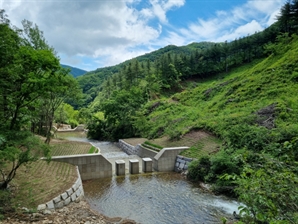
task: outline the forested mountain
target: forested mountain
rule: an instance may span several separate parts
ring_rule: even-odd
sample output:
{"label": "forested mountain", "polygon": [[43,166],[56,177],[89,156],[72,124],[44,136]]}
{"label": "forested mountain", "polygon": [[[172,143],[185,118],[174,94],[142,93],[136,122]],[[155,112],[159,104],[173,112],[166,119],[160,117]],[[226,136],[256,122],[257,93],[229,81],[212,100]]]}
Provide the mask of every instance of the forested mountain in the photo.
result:
{"label": "forested mountain", "polygon": [[[154,139],[164,136],[173,142],[192,131],[201,130],[207,131],[218,137],[223,143],[216,154],[200,157],[190,164],[188,177],[193,180],[211,183],[214,191],[236,196],[246,205],[241,208],[245,223],[297,223],[298,185],[298,103],[297,99],[298,93],[298,1],[289,1],[282,7],[280,15],[276,23],[261,32],[226,43],[209,43],[208,47],[187,52],[183,51],[179,47],[171,46],[164,48],[164,52],[154,59],[147,55],[147,60],[140,61],[136,58],[119,67],[115,73],[103,74],[98,82],[96,97],[88,108],[93,115],[88,124],[90,138],[119,140],[120,139],[139,136]],[[190,150],[200,152],[200,145],[192,145]],[[178,53],[173,53],[173,49],[180,49]]]}
{"label": "forested mountain", "polygon": [[74,67],[67,65],[61,64],[61,67],[70,69],[70,74],[72,74],[72,76],[76,78],[77,77],[85,74],[86,73],[88,72],[85,70],[84,70]]}
{"label": "forested mountain", "polygon": [[97,69],[95,71],[91,71],[78,78],[78,81],[85,95],[85,101],[83,105],[86,106],[95,99],[98,93],[101,89],[104,82],[113,76],[113,74],[117,74],[126,69],[124,68],[131,66],[136,60],[144,69],[145,65],[150,67],[154,66],[154,62],[160,58],[165,54],[178,55],[182,54],[186,56],[190,56],[194,52],[200,52],[209,48],[214,45],[214,43],[208,42],[203,42],[199,43],[192,43],[186,46],[179,47],[172,45],[167,46],[158,50],[152,52],[135,58],[134,59],[128,60],[115,66],[111,66]]}

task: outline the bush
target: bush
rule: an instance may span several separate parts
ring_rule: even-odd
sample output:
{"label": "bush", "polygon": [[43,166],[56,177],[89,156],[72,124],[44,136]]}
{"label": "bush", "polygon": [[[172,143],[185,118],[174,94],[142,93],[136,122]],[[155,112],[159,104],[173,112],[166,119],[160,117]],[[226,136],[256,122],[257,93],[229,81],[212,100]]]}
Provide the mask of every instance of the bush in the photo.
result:
{"label": "bush", "polygon": [[187,177],[191,180],[197,181],[201,181],[205,182],[206,180],[207,175],[208,175],[210,170],[211,164],[210,158],[208,156],[204,156],[197,160],[193,160],[189,165],[188,169],[188,173]]}
{"label": "bush", "polygon": [[236,149],[247,148],[248,150],[259,151],[260,151],[265,148],[268,143],[270,143],[270,135],[269,131],[265,128],[263,127],[253,126],[246,124],[238,124],[240,125],[235,125],[230,128],[224,135],[224,137],[226,140],[229,147]]}
{"label": "bush", "polygon": [[240,167],[241,167],[238,160],[233,158],[235,157],[228,154],[223,150],[219,152],[211,159],[211,166],[210,171],[216,176],[222,175],[222,174],[226,173],[230,174],[234,173],[235,174],[239,174],[240,172]]}
{"label": "bush", "polygon": [[77,120],[73,119],[68,119],[67,124],[68,122],[69,126],[70,124],[72,129],[78,126],[79,124]]}

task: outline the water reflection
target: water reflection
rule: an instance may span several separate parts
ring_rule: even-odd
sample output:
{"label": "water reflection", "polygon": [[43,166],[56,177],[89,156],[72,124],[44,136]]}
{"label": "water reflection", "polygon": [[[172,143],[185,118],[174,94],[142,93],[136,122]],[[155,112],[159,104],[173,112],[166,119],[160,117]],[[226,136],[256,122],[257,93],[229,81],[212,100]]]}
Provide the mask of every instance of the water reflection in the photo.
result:
{"label": "water reflection", "polygon": [[95,180],[84,182],[85,197],[93,209],[98,211],[103,214],[112,217],[119,217],[132,219],[140,223],[148,224],[155,223],[221,223],[220,218],[224,216],[230,216],[234,210],[236,212],[239,205],[236,201],[231,201],[225,198],[204,193],[199,187],[185,180],[180,174],[172,173],[149,173],[151,174],[132,175],[128,175],[121,177],[115,177]]}

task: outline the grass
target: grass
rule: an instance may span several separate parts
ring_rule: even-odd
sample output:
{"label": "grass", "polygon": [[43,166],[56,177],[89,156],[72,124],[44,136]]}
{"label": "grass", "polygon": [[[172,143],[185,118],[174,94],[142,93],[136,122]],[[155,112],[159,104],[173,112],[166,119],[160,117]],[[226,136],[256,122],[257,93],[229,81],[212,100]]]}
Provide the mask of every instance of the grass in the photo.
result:
{"label": "grass", "polygon": [[90,154],[94,153],[98,153],[99,151],[96,147],[92,146],[89,150],[88,153]]}
{"label": "grass", "polygon": [[52,147],[52,156],[74,155],[81,154],[89,154],[92,147],[90,149],[90,143],[80,142],[73,141],[69,141],[63,140],[65,141],[54,141],[51,143]]}
{"label": "grass", "polygon": [[[18,170],[16,176],[11,183],[14,195],[12,203],[13,203],[15,207],[24,207],[35,210],[38,205],[49,201],[64,192],[71,187],[77,178],[77,171],[75,166],[67,163],[51,161],[50,163],[40,160],[25,166],[21,166]],[[98,149],[91,147],[89,143],[61,140],[52,140],[50,144],[52,147],[52,156],[87,154],[92,149],[93,152]]]}
{"label": "grass", "polygon": [[14,192],[13,204],[18,207],[35,208],[40,204],[45,203],[64,192],[71,187],[77,178],[77,174],[76,167],[70,164],[60,162],[56,162],[52,161],[49,164],[45,161],[39,160],[39,161],[32,163],[29,165],[20,167],[17,172],[16,176],[13,180],[11,184],[13,186]]}

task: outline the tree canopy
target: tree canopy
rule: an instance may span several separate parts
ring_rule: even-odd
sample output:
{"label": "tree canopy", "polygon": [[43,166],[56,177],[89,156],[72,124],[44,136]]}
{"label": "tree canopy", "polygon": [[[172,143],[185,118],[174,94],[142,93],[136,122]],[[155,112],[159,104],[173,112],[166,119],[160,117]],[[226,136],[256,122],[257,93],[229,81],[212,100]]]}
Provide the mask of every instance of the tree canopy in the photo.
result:
{"label": "tree canopy", "polygon": [[[46,143],[50,142],[50,133],[54,118],[54,113],[61,104],[68,98],[74,98],[80,91],[76,80],[70,75],[68,70],[61,68],[59,60],[53,48],[49,46],[38,26],[26,20],[22,21],[23,29],[19,29],[11,25],[6,15],[4,10],[0,10],[0,37],[1,41],[0,48],[0,137],[0,170],[2,175],[2,179],[0,188],[6,188],[14,176],[16,171],[20,165],[28,163],[35,160],[42,155],[37,152],[43,148],[38,139],[33,137],[34,133],[42,134],[47,137]],[[12,168],[9,170],[6,165],[12,163]],[[48,150],[42,150],[47,156]]]}

